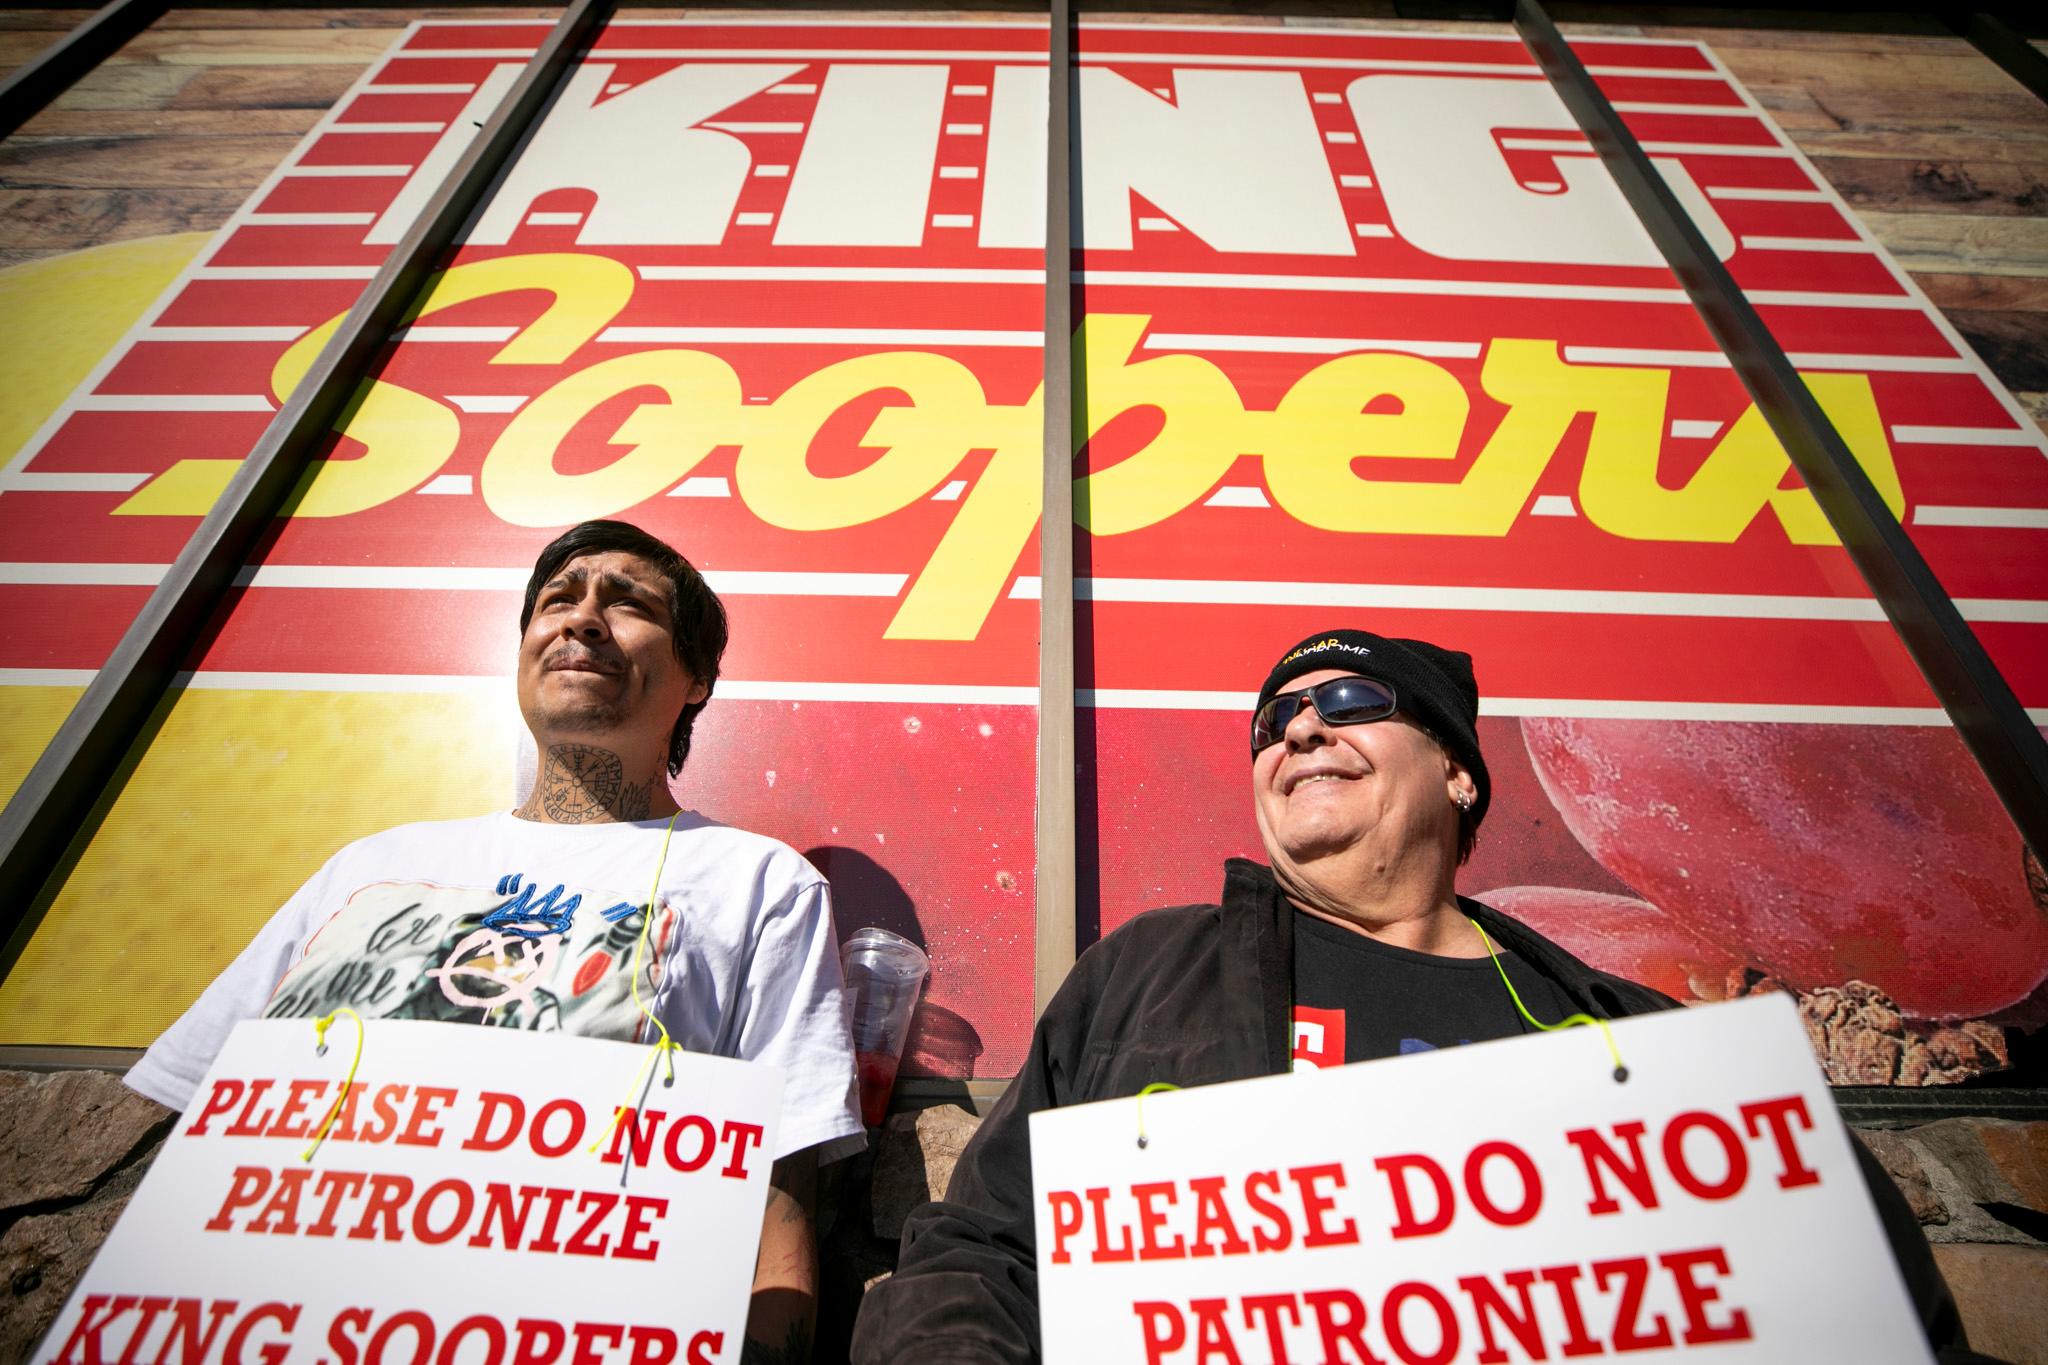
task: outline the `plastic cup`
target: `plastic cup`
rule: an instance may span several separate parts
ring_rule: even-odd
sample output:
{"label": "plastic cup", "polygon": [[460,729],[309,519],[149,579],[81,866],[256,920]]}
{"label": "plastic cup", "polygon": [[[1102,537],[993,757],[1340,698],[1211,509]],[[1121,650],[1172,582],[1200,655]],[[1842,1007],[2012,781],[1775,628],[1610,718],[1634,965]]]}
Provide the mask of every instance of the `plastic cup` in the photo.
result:
{"label": "plastic cup", "polygon": [[863,1121],[871,1127],[882,1123],[909,1032],[911,1020],[930,966],[926,953],[905,938],[880,928],[864,928],[851,935],[841,949],[841,965],[851,1007],[852,1036],[858,1070]]}

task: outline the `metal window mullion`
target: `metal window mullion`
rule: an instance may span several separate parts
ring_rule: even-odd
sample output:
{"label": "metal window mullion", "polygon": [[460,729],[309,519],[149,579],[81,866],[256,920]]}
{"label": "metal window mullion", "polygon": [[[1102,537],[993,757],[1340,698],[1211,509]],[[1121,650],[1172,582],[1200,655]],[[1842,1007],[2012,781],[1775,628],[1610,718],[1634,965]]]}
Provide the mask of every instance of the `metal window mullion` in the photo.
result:
{"label": "metal window mullion", "polygon": [[1951,27],[2038,99],[2048,103],[2048,57],[2032,45],[2025,36],[1996,14],[1976,10],[1960,21],[1954,14],[1947,17]]}
{"label": "metal window mullion", "polygon": [[163,0],[113,0],[0,82],[0,137],[10,135],[157,18],[169,5]]}
{"label": "metal window mullion", "polygon": [[1048,99],[1043,362],[1043,495],[1040,528],[1041,566],[1039,653],[1034,1010],[1041,1013],[1075,961],[1078,905],[1072,457],[1073,436],[1070,169],[1072,12],[1069,0],[1049,0]]}
{"label": "metal window mullion", "polygon": [[1807,485],[1911,657],[1975,758],[2027,844],[2038,854],[2048,853],[2048,746],[1919,552],[1819,406],[1781,348],[1537,0],[1518,0],[1514,25],[1687,292],[1700,316]]}
{"label": "metal window mullion", "polygon": [[34,926],[30,906],[48,903],[42,893],[161,699],[170,691],[190,649],[271,526],[384,346],[453,246],[614,6],[592,0],[575,0],[550,32],[495,112],[415,220],[241,465],[0,815],[0,936],[6,941],[0,972],[11,965]]}

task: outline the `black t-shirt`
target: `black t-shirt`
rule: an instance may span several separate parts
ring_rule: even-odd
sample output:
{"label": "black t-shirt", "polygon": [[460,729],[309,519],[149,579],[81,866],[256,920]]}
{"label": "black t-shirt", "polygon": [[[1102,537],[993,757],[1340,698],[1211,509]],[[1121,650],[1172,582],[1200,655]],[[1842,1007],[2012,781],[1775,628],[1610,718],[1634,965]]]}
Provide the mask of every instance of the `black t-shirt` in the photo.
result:
{"label": "black t-shirt", "polygon": [[[1292,1052],[1296,1069],[1330,1066],[1536,1032],[1518,1013],[1491,957],[1451,958],[1391,946],[1296,910],[1294,914],[1294,1032]],[[1529,964],[1496,942],[1494,948],[1528,1011],[1543,1024],[1555,1024],[1575,1010],[1563,993]]]}

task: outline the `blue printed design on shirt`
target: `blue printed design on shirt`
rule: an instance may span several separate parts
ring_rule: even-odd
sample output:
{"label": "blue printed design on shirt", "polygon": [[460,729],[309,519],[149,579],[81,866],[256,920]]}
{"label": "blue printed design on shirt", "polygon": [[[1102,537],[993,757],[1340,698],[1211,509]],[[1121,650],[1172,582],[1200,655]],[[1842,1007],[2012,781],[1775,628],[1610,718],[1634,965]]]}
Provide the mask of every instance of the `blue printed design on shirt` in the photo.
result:
{"label": "blue printed design on shirt", "polygon": [[521,874],[515,872],[502,877],[497,884],[497,893],[508,898],[486,913],[482,920],[483,927],[532,940],[567,933],[581,902],[581,892],[562,900],[566,885],[560,884],[536,898],[537,882],[530,882],[521,888]]}
{"label": "blue printed design on shirt", "polygon": [[[1407,1055],[1415,1053],[1438,1050],[1440,1045],[1419,1038],[1405,1037],[1399,1040],[1399,1055]],[[1461,1046],[1470,1044],[1470,1039],[1459,1039],[1453,1046]]]}

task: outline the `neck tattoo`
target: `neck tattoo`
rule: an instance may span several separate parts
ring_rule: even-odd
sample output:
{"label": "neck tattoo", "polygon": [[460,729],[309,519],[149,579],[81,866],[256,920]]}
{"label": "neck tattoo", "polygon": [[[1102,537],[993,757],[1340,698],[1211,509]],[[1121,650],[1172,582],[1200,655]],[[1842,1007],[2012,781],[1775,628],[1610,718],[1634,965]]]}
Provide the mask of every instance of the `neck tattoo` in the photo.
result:
{"label": "neck tattoo", "polygon": [[626,783],[622,758],[608,749],[579,744],[548,745],[536,786],[521,812],[532,818],[542,818],[556,823],[576,824],[647,819],[652,812],[655,781],[651,779],[638,785]]}

